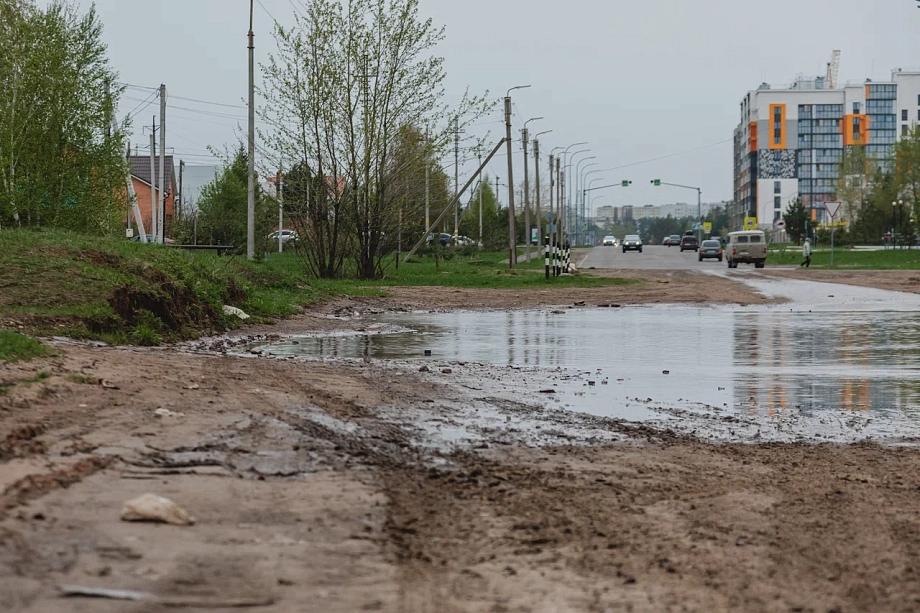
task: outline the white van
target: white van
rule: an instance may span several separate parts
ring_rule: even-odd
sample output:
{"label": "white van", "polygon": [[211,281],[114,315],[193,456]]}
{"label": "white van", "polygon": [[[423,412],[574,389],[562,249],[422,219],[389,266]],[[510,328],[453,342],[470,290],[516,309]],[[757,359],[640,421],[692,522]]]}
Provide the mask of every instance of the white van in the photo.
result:
{"label": "white van", "polygon": [[729,233],[725,249],[725,255],[729,268],[737,268],[739,263],[754,264],[756,268],[764,268],[767,256],[767,245],[765,233],[761,231],[740,231]]}

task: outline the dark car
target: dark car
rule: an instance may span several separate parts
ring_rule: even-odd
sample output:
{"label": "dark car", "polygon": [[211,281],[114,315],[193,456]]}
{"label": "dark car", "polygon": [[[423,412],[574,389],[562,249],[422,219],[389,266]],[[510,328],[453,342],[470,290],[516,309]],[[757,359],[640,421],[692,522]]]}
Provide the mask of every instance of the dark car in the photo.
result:
{"label": "dark car", "polygon": [[669,246],[676,246],[680,244],[681,236],[676,234],[674,234],[666,238],[663,244]]}
{"label": "dark car", "polygon": [[622,247],[623,253],[631,250],[635,250],[642,254],[643,248],[643,244],[641,238],[637,235],[627,235],[624,239],[622,243]]}
{"label": "dark car", "polygon": [[[436,237],[442,247],[447,247],[453,242],[453,238],[451,234],[447,233],[441,233]],[[429,235],[427,242],[428,245],[432,245],[435,239],[435,235]]]}
{"label": "dark car", "polygon": [[694,236],[690,235],[684,235],[680,240],[680,251],[690,250],[697,251],[699,247],[698,239]]}
{"label": "dark car", "polygon": [[720,263],[723,259],[723,249],[719,240],[704,240],[700,247],[698,257],[699,261],[711,258],[717,258]]}

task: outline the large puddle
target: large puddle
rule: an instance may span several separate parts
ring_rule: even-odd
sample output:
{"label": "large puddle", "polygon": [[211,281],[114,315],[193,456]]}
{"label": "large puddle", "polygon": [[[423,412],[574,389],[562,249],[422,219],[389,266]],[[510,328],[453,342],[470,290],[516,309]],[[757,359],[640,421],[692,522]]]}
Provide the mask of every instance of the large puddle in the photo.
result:
{"label": "large puddle", "polygon": [[[647,408],[652,405],[680,410],[782,419],[787,416],[838,420],[854,416],[890,435],[915,436],[920,432],[920,312],[818,312],[670,307],[614,309],[569,309],[560,311],[471,312],[394,314],[377,318],[378,333],[288,339],[262,347],[269,355],[323,358],[370,358],[490,364],[525,368],[528,386],[557,389],[552,401],[570,409],[602,416],[637,420],[662,418],[662,411]],[[505,383],[515,378],[513,370],[501,377]]]}

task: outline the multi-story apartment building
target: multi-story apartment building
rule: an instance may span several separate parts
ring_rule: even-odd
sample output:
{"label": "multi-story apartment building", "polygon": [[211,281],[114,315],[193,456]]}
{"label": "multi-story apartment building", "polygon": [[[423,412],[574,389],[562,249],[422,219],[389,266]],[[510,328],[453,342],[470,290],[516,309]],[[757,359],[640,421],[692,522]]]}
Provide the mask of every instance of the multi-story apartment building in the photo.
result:
{"label": "multi-story apartment building", "polygon": [[899,70],[893,71],[891,81],[852,84],[830,89],[825,78],[799,79],[789,87],[777,88],[764,84],[744,97],[740,105],[740,123],[734,131],[734,201],[731,217],[733,228],[741,229],[745,217],[756,217],[761,228],[770,228],[799,197],[815,222],[827,222],[823,202],[836,200],[844,157],[855,147],[864,147],[870,172],[878,168],[887,172],[893,170],[893,146],[899,137],[920,121],[920,71]]}

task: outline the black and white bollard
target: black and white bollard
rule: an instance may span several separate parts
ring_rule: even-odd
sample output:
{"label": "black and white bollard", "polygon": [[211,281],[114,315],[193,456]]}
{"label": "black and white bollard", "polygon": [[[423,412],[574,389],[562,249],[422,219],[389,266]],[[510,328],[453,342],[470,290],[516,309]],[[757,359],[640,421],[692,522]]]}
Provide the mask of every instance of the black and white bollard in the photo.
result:
{"label": "black and white bollard", "polygon": [[545,267],[545,276],[548,281],[550,277],[550,240],[549,235],[544,237],[544,245]]}
{"label": "black and white bollard", "polygon": [[564,274],[570,274],[569,264],[570,266],[570,242],[566,241],[564,249],[564,255],[563,270]]}

